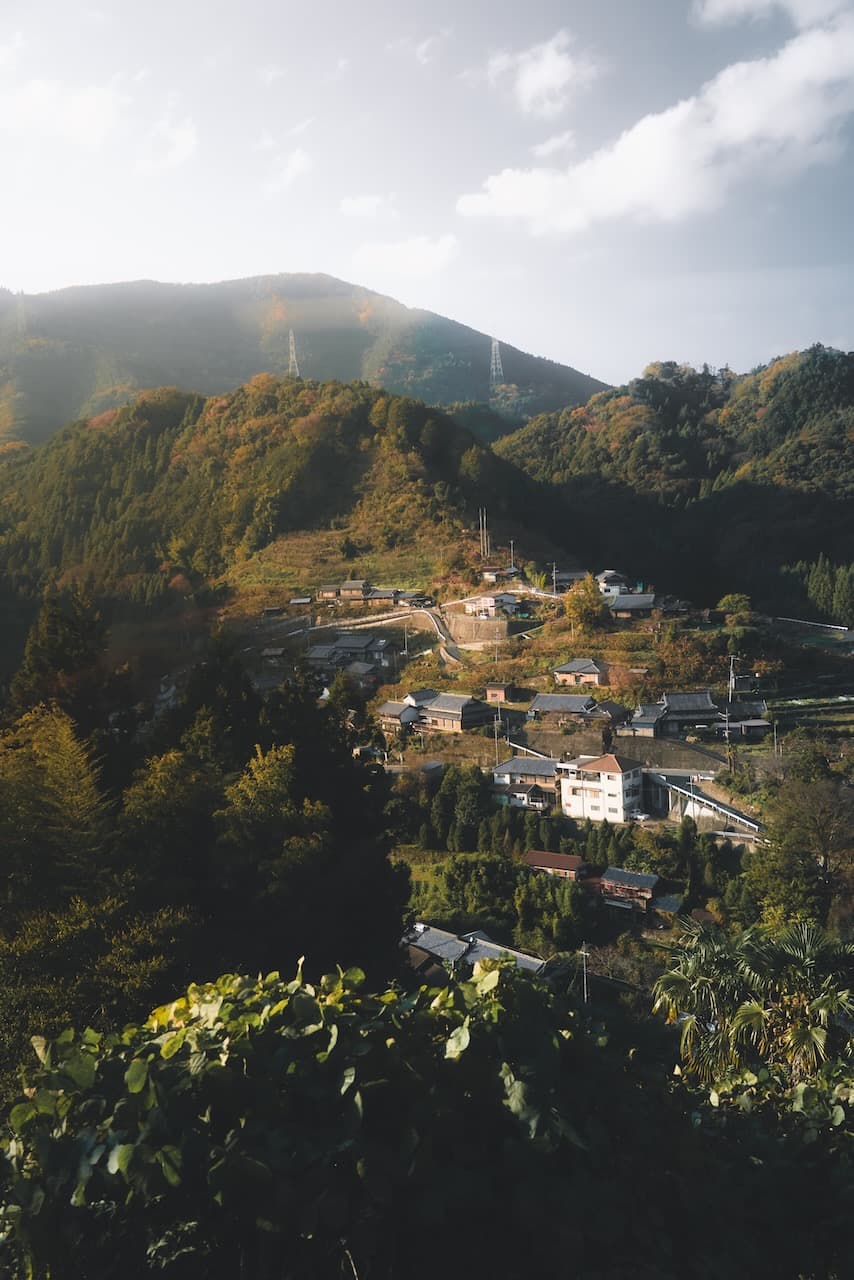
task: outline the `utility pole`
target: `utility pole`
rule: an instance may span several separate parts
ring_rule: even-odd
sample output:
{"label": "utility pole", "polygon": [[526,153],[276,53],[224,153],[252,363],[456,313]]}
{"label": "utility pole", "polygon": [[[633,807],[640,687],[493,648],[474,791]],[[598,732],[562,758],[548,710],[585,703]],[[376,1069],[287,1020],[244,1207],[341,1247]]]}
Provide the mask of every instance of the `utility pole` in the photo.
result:
{"label": "utility pole", "polygon": [[511,570],[515,568],[514,559],[514,541],[511,537],[510,542],[510,568]]}
{"label": "utility pole", "polygon": [[499,728],[501,721],[500,711],[498,711],[494,719],[494,732],[495,754],[495,765],[498,766],[499,762]]}
{"label": "utility pole", "polygon": [[556,562],[552,562],[552,576],[553,594],[557,595],[556,586]]}
{"label": "utility pole", "polygon": [[586,1005],[589,1001],[589,993],[588,968],[587,964],[589,953],[586,946],[586,941],[583,941],[581,950],[583,978],[583,1001]]}
{"label": "utility pole", "polygon": [[488,522],[487,507],[478,508],[479,531],[480,543],[480,553],[483,559],[487,559],[490,553],[490,544],[488,528]]}

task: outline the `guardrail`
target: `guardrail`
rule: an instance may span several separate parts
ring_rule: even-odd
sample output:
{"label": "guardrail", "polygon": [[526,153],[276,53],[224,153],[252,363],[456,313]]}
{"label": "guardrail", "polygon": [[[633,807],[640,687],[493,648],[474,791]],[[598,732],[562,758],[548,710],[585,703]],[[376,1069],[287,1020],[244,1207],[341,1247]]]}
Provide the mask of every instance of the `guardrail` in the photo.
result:
{"label": "guardrail", "polygon": [[825,624],[815,621],[786,617],[778,616],[771,619],[774,621],[780,621],[827,630],[847,633],[851,628],[837,624]]}

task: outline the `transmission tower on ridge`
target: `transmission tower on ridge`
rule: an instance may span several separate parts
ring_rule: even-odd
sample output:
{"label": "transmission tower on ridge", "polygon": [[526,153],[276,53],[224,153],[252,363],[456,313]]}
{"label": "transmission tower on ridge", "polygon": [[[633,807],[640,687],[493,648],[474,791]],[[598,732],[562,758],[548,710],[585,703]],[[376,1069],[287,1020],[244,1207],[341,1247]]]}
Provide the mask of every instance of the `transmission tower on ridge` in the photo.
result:
{"label": "transmission tower on ridge", "polygon": [[289,361],[288,376],[299,379],[301,376],[297,359],[294,333],[293,329],[289,329]]}
{"label": "transmission tower on ridge", "polygon": [[494,388],[504,383],[504,376],[498,339],[493,337],[491,349],[490,378],[490,387]]}

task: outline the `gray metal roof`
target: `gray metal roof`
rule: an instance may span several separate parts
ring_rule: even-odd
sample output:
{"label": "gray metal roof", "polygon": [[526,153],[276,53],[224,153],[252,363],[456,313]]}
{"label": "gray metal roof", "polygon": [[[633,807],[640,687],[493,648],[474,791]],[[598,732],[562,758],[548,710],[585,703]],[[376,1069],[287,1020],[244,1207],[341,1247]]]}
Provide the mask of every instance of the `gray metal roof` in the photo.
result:
{"label": "gray metal roof", "polygon": [[528,758],[515,756],[498,765],[493,770],[493,776],[506,773],[527,774],[533,776],[554,779],[556,771],[557,761],[553,759]]}
{"label": "gray metal roof", "polygon": [[536,695],[529,709],[533,712],[555,712],[564,711],[569,713],[578,714],[586,712],[595,707],[595,701],[588,695],[552,694],[541,694]]}
{"label": "gray metal roof", "polygon": [[607,669],[607,664],[592,658],[576,658],[555,668],[555,672],[569,674],[593,674],[598,675]]}
{"label": "gray metal roof", "polygon": [[[544,966],[544,961],[540,958],[523,953],[501,945],[479,935],[480,930],[477,934],[463,935],[463,940],[468,939],[470,944],[465,956],[465,963],[473,965],[479,961],[490,959],[500,959],[508,956],[514,960],[517,968],[535,973],[540,972]],[[422,946],[424,942],[418,941],[417,945]]]}
{"label": "gray metal roof", "polygon": [[481,930],[460,936],[417,922],[412,930],[405,934],[402,940],[402,945],[414,945],[443,962],[454,965],[463,960],[469,966],[486,959],[498,959],[508,956],[513,959],[518,968],[537,973],[543,968],[544,963],[542,959],[503,946],[494,942]]}
{"label": "gray metal roof", "polygon": [[464,708],[471,706],[486,706],[481,701],[468,694],[461,694],[441,693],[424,705],[424,709],[431,713],[435,712],[447,714],[461,714]]}
{"label": "gray metal roof", "polygon": [[311,660],[329,660],[337,651],[337,647],[332,644],[321,645],[321,643],[310,647],[307,652],[307,658]]}
{"label": "gray metal roof", "polygon": [[378,708],[377,715],[381,717],[394,718],[406,723],[410,723],[417,719],[418,715],[418,710],[410,705],[402,702],[394,701],[388,701]]}
{"label": "gray metal roof", "polygon": [[404,936],[404,942],[416,945],[436,958],[448,963],[455,963],[465,955],[469,948],[469,944],[450,932],[417,924],[413,930]]}
{"label": "gray metal roof", "polygon": [[683,901],[683,894],[668,894],[655,897],[650,900],[650,905],[653,909],[658,910],[672,914],[676,914],[681,909]]}

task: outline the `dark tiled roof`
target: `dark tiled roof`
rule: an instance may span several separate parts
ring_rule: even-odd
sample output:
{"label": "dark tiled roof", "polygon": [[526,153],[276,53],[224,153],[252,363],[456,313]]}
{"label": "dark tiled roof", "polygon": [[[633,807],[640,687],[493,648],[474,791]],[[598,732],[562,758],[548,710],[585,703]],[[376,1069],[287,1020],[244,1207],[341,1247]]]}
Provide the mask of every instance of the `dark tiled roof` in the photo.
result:
{"label": "dark tiled roof", "polygon": [[530,867],[556,870],[560,870],[577,873],[580,869],[586,866],[584,859],[578,855],[536,850],[528,850],[524,856],[524,863]]}
{"label": "dark tiled roof", "polygon": [[629,718],[629,709],[611,700],[602,700],[596,704],[595,709],[592,709],[590,713],[591,718],[604,719],[608,719],[614,722],[620,722]]}
{"label": "dark tiled roof", "polygon": [[630,612],[651,609],[655,607],[655,595],[650,593],[634,593],[630,594],[623,594],[612,597],[607,601],[609,608],[613,611],[626,611]]}
{"label": "dark tiled roof", "polygon": [[643,873],[635,872],[615,867],[608,867],[602,877],[603,887],[606,887],[608,882],[629,887],[654,889],[659,882],[659,876]]}
{"label": "dark tiled roof", "polygon": [[423,688],[410,691],[404,696],[414,705],[425,705],[435,699],[438,695],[436,690],[428,688]]}
{"label": "dark tiled roof", "polygon": [[588,695],[550,694],[537,694],[528,710],[535,712],[566,712],[572,714],[583,714],[595,706],[594,700]]}
{"label": "dark tiled roof", "polygon": [[563,674],[585,674],[600,675],[607,670],[607,664],[598,660],[590,658],[576,658],[555,668],[556,672]]}
{"label": "dark tiled roof", "polygon": [[342,633],[337,637],[336,644],[340,649],[350,652],[361,652],[375,646],[376,642],[376,637],[371,634]]}
{"label": "dark tiled roof", "polygon": [[464,709],[468,707],[481,707],[485,709],[486,705],[468,694],[462,694],[440,693],[429,702],[424,705],[424,710],[430,713],[461,715]]}
{"label": "dark tiled roof", "polygon": [[767,711],[767,703],[762,699],[749,701],[743,700],[731,702],[722,699],[717,702],[720,715],[725,718],[728,712],[731,721],[759,720],[763,718]]}
{"label": "dark tiled roof", "polygon": [[657,703],[655,704],[642,704],[634,713],[632,719],[633,723],[655,723],[666,713],[663,704]]}
{"label": "dark tiled roof", "polygon": [[716,707],[709,691],[689,692],[665,693],[662,700],[667,712],[717,711]]}

